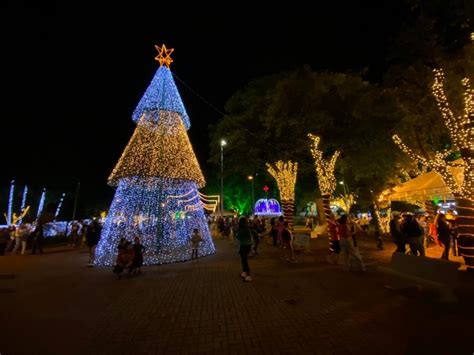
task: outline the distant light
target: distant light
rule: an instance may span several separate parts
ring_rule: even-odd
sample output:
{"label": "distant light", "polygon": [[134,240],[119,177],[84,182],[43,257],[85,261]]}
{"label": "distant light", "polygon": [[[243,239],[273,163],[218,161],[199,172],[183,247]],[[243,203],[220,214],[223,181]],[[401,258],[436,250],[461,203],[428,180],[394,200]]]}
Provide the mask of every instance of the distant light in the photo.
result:
{"label": "distant light", "polygon": [[220,143],[221,147],[228,145],[227,144],[227,142],[223,139],[221,139]]}
{"label": "distant light", "polygon": [[253,176],[249,175],[251,176],[248,176],[248,180],[253,180]]}
{"label": "distant light", "polygon": [[339,184],[343,185],[345,183],[342,181],[340,181]]}

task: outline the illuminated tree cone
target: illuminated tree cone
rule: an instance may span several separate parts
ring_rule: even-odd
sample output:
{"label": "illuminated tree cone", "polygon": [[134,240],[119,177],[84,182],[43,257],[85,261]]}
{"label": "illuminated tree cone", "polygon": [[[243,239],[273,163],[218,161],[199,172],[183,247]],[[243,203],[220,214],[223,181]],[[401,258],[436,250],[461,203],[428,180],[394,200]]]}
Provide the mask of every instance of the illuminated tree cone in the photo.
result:
{"label": "illuminated tree cone", "polygon": [[118,242],[123,237],[132,242],[136,236],[140,237],[145,250],[144,255],[144,264],[160,264],[189,260],[191,256],[191,246],[190,237],[195,227],[200,231],[203,241],[199,247],[199,256],[209,255],[215,251],[199,195],[198,188],[204,186],[205,181],[186,132],[190,123],[168,66],[172,61],[169,55],[172,51],[163,46],[157,58],[161,65],[134,112],[133,119],[137,122],[137,126],[119,161],[108,179],[109,184],[117,187],[97,248],[95,261],[96,265],[114,265],[118,251]]}

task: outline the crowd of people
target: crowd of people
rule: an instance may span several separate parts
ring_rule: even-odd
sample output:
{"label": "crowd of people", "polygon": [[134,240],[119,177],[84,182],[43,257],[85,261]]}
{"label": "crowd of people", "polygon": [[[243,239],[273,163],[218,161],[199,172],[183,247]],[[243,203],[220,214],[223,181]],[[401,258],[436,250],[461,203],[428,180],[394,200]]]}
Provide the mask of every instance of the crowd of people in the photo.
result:
{"label": "crowd of people", "polygon": [[[44,233],[45,223],[40,220],[35,223],[29,223],[22,220],[18,226],[12,225],[0,232],[0,236],[5,246],[2,254],[19,255],[27,255],[27,249],[31,249],[31,255],[44,254],[43,246],[45,238]],[[100,224],[97,220],[93,220],[90,224],[80,221],[75,221],[71,223],[69,236],[70,240],[69,247],[77,247],[87,245],[89,252],[89,264],[91,267],[94,258],[95,248],[99,241],[101,230]]]}
{"label": "crowd of people", "polygon": [[450,248],[452,247],[454,256],[458,255],[457,248],[457,226],[456,217],[453,211],[449,210],[446,215],[443,213],[438,213],[433,220],[428,216],[422,215],[417,217],[407,213],[399,214],[394,214],[390,222],[390,233],[397,247],[396,252],[405,253],[409,253],[412,255],[425,256],[425,249],[433,243],[444,247],[441,258],[448,260]]}
{"label": "crowd of people", "polygon": [[[283,216],[267,220],[258,216],[250,217],[245,216],[240,218],[220,217],[209,222],[209,226],[220,234],[221,238],[235,241],[238,247],[242,268],[241,276],[243,281],[252,281],[248,257],[258,255],[259,245],[262,237],[267,234],[272,245],[281,248],[283,259],[290,262],[296,262],[293,244],[294,239],[293,234]],[[457,255],[457,226],[455,213],[451,210],[446,214],[438,213],[434,219],[424,215],[416,216],[409,213],[393,213],[389,224],[391,237],[396,246],[396,252],[425,257],[425,249],[434,243],[444,247],[441,258],[448,260],[451,247],[454,255]],[[367,233],[370,221],[366,216],[358,219],[345,214],[336,218],[333,214],[327,222],[330,245],[330,253],[327,259],[329,263],[342,265],[343,270],[356,269],[365,272],[365,265],[358,248],[356,236],[358,232]],[[18,226],[10,226],[7,231],[8,241],[4,253],[26,255],[27,246],[31,246],[31,254],[43,253],[44,223],[31,224],[22,221]],[[134,243],[122,237],[117,246],[117,256],[114,271],[120,280],[125,269],[131,274],[141,274],[145,249],[139,236],[135,236]],[[95,250],[101,236],[101,225],[96,219],[89,224],[75,221],[70,226],[70,247],[78,247],[86,243],[89,250],[89,266],[93,265]],[[195,228],[189,236],[191,254],[189,259],[194,260],[198,258],[199,245],[204,242],[199,230]],[[312,220],[306,219],[306,226],[312,228]]]}

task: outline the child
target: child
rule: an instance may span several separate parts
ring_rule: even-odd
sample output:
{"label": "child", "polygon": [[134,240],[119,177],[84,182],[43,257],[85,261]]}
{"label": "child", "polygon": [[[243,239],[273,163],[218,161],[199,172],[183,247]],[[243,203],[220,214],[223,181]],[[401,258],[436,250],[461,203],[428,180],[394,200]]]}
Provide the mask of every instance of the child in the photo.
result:
{"label": "child", "polygon": [[113,271],[117,274],[119,280],[121,279],[124,269],[129,268],[132,264],[134,257],[134,250],[132,244],[124,238],[121,238],[118,247],[118,253],[116,261],[116,265]]}
{"label": "child", "polygon": [[133,262],[130,268],[129,272],[133,272],[135,274],[141,274],[141,267],[143,264],[143,254],[145,249],[143,245],[141,244],[140,239],[137,235],[134,240],[135,244],[133,245],[134,251],[134,257]]}
{"label": "child", "polygon": [[198,252],[199,244],[202,240],[202,238],[197,228],[194,228],[191,236],[192,252],[191,260],[195,258],[197,259],[198,257]]}

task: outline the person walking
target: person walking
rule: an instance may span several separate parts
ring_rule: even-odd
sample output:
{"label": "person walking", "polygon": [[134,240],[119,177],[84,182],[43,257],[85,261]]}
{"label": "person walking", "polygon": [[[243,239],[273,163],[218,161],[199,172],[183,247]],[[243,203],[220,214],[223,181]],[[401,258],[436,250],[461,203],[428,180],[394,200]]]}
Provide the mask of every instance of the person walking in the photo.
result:
{"label": "person walking", "polygon": [[339,220],[337,227],[337,232],[340,240],[340,244],[342,255],[342,264],[344,270],[350,270],[350,261],[351,257],[357,260],[361,271],[366,271],[365,265],[359,252],[357,247],[354,246],[354,242],[352,238],[351,226],[348,220],[347,215],[342,215]]}
{"label": "person walking", "polygon": [[252,281],[252,278],[250,274],[250,268],[248,262],[248,256],[250,252],[252,244],[252,237],[248,222],[246,217],[240,217],[237,233],[237,239],[239,242],[239,252],[241,259],[242,268],[242,272],[240,276],[242,277],[243,281],[248,282]]}

